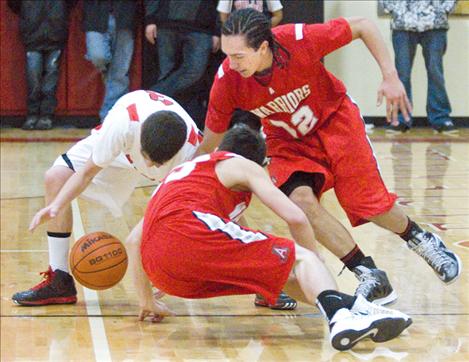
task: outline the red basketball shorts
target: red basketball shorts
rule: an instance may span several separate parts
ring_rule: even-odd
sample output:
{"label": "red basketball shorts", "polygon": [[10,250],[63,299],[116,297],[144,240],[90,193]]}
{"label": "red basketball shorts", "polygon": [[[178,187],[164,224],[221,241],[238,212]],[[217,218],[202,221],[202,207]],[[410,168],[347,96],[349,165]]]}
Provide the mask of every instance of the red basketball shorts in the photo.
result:
{"label": "red basketball shorts", "polygon": [[277,138],[267,139],[267,151],[270,158],[269,171],[274,183],[279,187],[285,183],[294,172],[318,173],[323,175],[324,180],[317,193],[318,199],[326,191],[333,188],[340,203],[354,227],[367,222],[370,217],[376,216],[384,213],[391,209],[397,197],[395,194],[389,193],[380,175],[379,168],[370,143],[365,131],[364,123],[358,108],[347,96],[338,110],[313,134],[299,140],[285,140]]}
{"label": "red basketball shorts", "polygon": [[[185,298],[205,298],[229,295],[251,294],[258,293],[265,297],[269,303],[274,304],[288,278],[295,260],[295,245],[293,241],[239,226],[235,223],[207,213],[201,213],[198,218],[192,212],[185,215],[174,216],[152,223],[152,219],[144,221],[153,225],[145,225],[142,240],[141,252],[143,268],[153,285],[168,294]],[[207,222],[202,218],[219,218],[214,222]]]}

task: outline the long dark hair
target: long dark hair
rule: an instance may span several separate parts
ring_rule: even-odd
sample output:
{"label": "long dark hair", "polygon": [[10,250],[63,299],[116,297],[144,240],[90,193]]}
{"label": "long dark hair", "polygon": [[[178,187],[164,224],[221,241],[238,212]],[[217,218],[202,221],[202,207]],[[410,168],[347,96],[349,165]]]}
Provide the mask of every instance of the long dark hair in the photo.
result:
{"label": "long dark hair", "polygon": [[248,46],[256,50],[258,50],[263,41],[268,41],[269,46],[272,50],[274,61],[277,65],[283,67],[290,58],[290,54],[275,38],[272,32],[270,19],[267,18],[263,13],[251,8],[247,8],[238,10],[231,13],[222,28],[222,34],[227,36],[230,35],[244,35]]}

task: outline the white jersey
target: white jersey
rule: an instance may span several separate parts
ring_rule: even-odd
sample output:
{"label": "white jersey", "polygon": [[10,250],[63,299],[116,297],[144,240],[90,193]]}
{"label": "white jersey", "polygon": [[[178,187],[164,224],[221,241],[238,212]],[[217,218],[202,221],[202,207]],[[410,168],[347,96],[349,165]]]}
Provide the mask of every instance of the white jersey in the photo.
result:
{"label": "white jersey", "polygon": [[[125,95],[117,101],[106,117],[101,127],[94,129],[88,140],[93,143],[92,148],[92,160],[97,166],[105,168],[111,165],[116,167],[133,168],[146,177],[158,181],[165,177],[172,168],[191,158],[198,144],[199,130],[190,116],[175,100],[155,92],[150,91],[138,90]],[[175,112],[186,122],[187,128],[186,142],[180,151],[169,161],[160,167],[147,167],[141,154],[140,133],[143,122],[153,113],[162,110]]]}
{"label": "white jersey", "polygon": [[[109,112],[102,125],[93,130],[91,135],[77,143],[63,155],[55,161],[54,166],[68,167],[77,170],[83,167],[90,158],[98,166],[104,168],[94,178],[80,196],[104,204],[116,217],[122,216],[122,207],[129,198],[134,189],[138,184],[142,175],[156,182],[160,181],[176,166],[192,158],[200,142],[199,131],[195,123],[187,113],[177,102],[170,98],[155,92],[139,90],[127,94],[120,98]],[[179,115],[185,122],[187,126],[186,142],[179,152],[170,160],[161,167],[147,167],[141,154],[140,134],[142,123],[153,113],[162,110],[173,111]]]}

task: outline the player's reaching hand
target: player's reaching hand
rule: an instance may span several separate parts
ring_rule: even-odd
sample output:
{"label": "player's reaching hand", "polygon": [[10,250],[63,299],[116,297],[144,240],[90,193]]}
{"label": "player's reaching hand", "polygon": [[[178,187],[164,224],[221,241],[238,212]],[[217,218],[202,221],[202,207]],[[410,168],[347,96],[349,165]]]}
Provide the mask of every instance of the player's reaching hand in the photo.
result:
{"label": "player's reaching hand", "polygon": [[139,321],[143,321],[149,317],[152,323],[157,323],[163,320],[165,316],[170,316],[176,314],[168,308],[162,301],[161,301],[154,298],[140,307]]}
{"label": "player's reaching hand", "polygon": [[30,224],[29,229],[30,231],[34,231],[39,225],[57,216],[59,209],[55,206],[52,204],[38,211],[34,216]]}
{"label": "player's reaching hand", "polygon": [[384,78],[378,90],[377,106],[381,106],[384,96],[386,99],[386,114],[387,122],[395,126],[399,125],[398,118],[399,109],[407,123],[410,119],[410,115],[412,111],[412,105],[408,98],[404,86],[396,74],[394,74]]}

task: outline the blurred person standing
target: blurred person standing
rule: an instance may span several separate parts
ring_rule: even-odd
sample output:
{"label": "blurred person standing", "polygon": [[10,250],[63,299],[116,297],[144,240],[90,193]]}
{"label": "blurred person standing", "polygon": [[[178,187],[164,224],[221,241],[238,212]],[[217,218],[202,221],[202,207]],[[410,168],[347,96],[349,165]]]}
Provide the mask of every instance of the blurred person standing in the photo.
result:
{"label": "blurred person standing", "polygon": [[68,38],[69,12],[77,1],[53,0],[34,1],[30,0],[8,0],[8,7],[20,17],[20,30],[21,38],[26,51],[27,101],[27,117],[21,128],[25,130],[46,130],[53,128],[53,117],[57,104],[56,92],[59,76],[59,62]]}
{"label": "blurred person standing", "polygon": [[[426,108],[428,121],[436,132],[455,133],[457,131],[450,117],[451,107],[446,89],[443,68],[443,59],[447,46],[448,14],[455,8],[456,0],[421,0],[417,1],[409,0],[380,0],[385,11],[391,14],[392,41],[395,54],[395,65],[400,79],[404,85],[409,99],[412,100],[411,73],[417,45],[421,45],[427,73],[428,84],[427,93],[427,103]],[[400,113],[398,126],[390,125],[388,131],[405,132],[412,127],[412,119],[407,123]]]}
{"label": "blurred person standing", "polygon": [[87,52],[85,58],[91,62],[101,72],[105,88],[105,93],[102,105],[99,112],[101,123],[111,108],[118,99],[129,91],[129,73],[134,47],[134,33],[136,8],[137,2],[133,0],[84,0],[83,13],[83,30],[86,35],[86,42]]}
{"label": "blurred person standing", "polygon": [[219,0],[218,4],[217,9],[220,15],[220,19],[222,23],[226,23],[225,22],[232,11],[247,8],[252,8],[261,12],[270,17],[272,27],[276,26],[280,23],[283,18],[283,7],[280,0]]}

